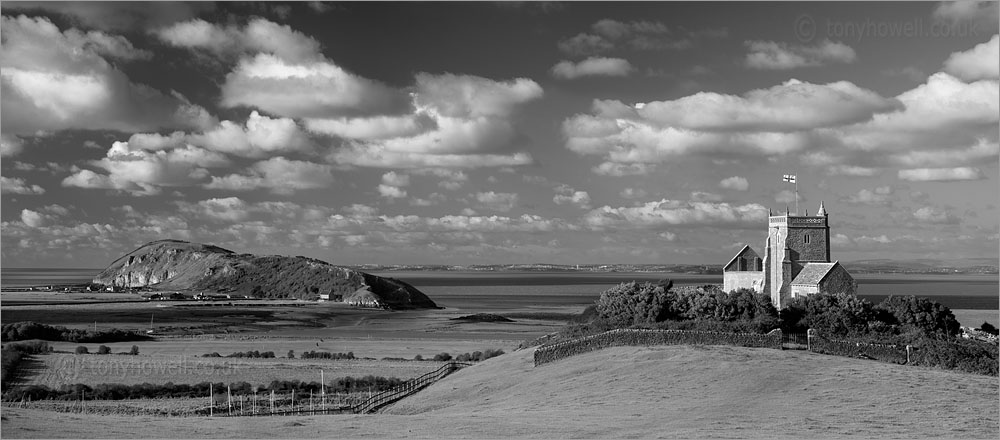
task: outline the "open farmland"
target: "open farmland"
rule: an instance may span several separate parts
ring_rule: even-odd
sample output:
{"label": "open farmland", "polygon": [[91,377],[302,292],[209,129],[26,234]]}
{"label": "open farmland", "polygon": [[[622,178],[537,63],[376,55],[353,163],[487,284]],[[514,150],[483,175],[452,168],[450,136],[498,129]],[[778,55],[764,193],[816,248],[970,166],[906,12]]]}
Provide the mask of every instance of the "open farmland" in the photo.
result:
{"label": "open farmland", "polygon": [[663,346],[646,348],[624,347],[601,350],[534,368],[531,349],[514,352],[459,371],[378,415],[340,415],[244,418],[195,418],[175,419],[145,416],[132,417],[50,413],[41,410],[4,408],[3,437],[211,438],[364,437],[389,438],[651,438],[655,437],[712,438],[996,438],[1000,416],[996,402],[998,390],[997,378],[803,352],[716,346]]}
{"label": "open farmland", "polygon": [[43,385],[56,388],[64,384],[84,383],[91,386],[102,383],[137,384],[145,383],[162,384],[169,382],[177,384],[194,384],[202,382],[221,382],[228,383],[245,381],[255,385],[265,385],[275,380],[320,381],[321,369],[327,380],[347,376],[356,377],[370,375],[408,379],[432,371],[440,366],[441,362],[425,361],[392,361],[356,359],[348,360],[211,358],[163,355],[143,355],[133,356],[111,355],[81,355],[56,353],[36,356],[31,368],[38,372],[30,372],[22,383],[28,385]]}

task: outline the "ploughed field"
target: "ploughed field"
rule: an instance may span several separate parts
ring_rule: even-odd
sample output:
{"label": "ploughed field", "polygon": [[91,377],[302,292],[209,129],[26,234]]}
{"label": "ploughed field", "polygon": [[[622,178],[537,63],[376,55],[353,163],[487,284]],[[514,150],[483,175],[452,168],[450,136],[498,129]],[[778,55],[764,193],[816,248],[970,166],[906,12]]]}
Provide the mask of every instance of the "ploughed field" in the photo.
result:
{"label": "ploughed field", "polygon": [[998,382],[992,377],[803,352],[721,346],[663,346],[655,347],[619,347],[588,353],[534,367],[531,349],[516,351],[463,369],[377,414],[238,418],[181,418],[104,416],[89,414],[58,414],[32,409],[4,408],[2,433],[3,437],[79,437],[262,438],[289,437],[466,438],[470,437],[567,438],[677,437],[686,438],[827,438],[831,437],[950,438],[997,438],[1000,416],[997,405]]}

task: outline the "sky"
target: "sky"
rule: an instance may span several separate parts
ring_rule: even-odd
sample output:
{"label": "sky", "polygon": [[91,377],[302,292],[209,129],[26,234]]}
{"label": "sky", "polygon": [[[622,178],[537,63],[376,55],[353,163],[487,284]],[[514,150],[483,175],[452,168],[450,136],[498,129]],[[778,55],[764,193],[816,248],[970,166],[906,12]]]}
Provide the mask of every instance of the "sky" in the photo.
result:
{"label": "sky", "polygon": [[[11,2],[2,3],[0,264],[6,267],[100,267],[149,241],[169,238],[214,244],[237,252],[309,256],[338,264],[478,264],[545,263],[724,264],[746,243],[760,249],[766,236],[768,211],[814,214],[822,201],[829,213],[833,260],[998,258],[998,106],[998,11],[996,2],[706,3],[650,2],[241,3]],[[797,185],[782,182],[783,174],[797,175]]]}

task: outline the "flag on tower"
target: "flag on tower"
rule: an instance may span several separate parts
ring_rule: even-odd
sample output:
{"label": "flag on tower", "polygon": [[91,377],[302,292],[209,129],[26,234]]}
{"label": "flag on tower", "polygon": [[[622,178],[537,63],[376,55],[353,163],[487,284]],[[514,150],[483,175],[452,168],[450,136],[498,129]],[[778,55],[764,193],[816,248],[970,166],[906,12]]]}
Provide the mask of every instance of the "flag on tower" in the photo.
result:
{"label": "flag on tower", "polygon": [[790,175],[787,174],[783,175],[783,181],[786,182],[792,183],[796,183],[796,175]]}

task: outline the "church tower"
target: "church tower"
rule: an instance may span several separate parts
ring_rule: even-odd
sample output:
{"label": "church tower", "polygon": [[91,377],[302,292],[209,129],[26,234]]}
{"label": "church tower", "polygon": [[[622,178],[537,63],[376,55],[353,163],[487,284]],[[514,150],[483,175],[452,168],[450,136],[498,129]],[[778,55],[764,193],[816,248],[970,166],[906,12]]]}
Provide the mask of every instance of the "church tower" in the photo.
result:
{"label": "church tower", "polygon": [[769,215],[769,224],[768,235],[765,246],[765,272],[764,290],[771,296],[772,303],[777,309],[782,309],[792,297],[791,283],[807,263],[830,263],[830,238],[828,214],[822,202],[816,216],[789,214],[787,206],[784,215]]}

